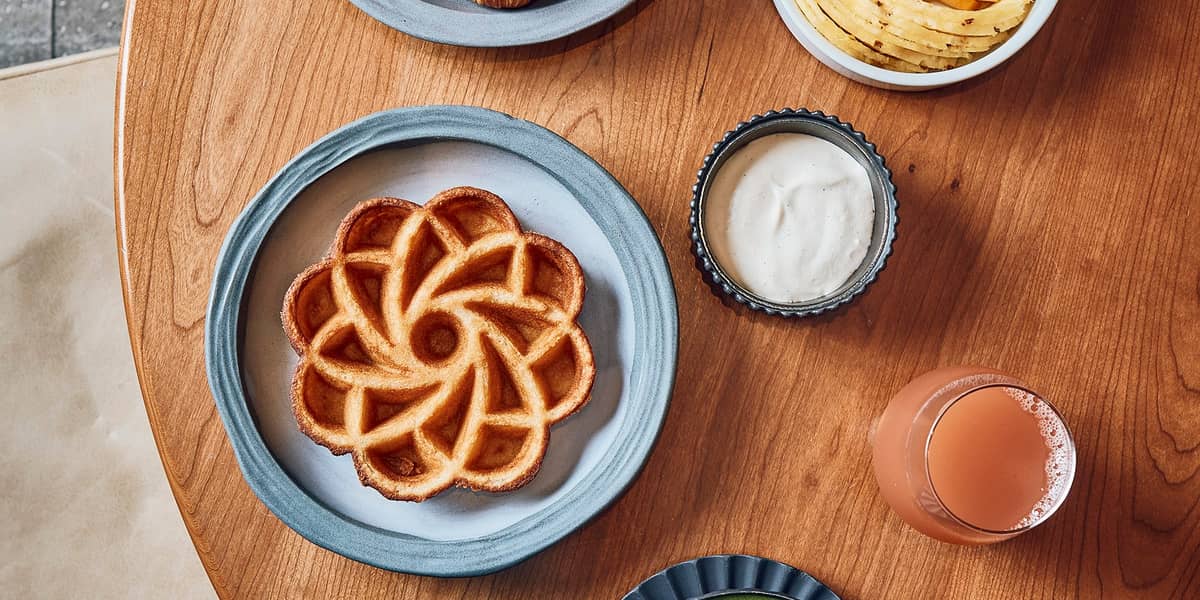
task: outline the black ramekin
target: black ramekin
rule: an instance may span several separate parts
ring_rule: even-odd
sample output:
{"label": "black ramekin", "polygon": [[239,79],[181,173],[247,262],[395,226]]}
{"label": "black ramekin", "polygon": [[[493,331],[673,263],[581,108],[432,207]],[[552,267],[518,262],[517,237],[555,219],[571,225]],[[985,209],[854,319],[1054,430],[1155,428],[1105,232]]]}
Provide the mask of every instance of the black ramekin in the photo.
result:
{"label": "black ramekin", "polygon": [[[787,108],[754,116],[726,133],[704,160],[693,188],[690,220],[691,236],[699,267],[712,285],[736,301],[754,310],[785,317],[802,317],[815,315],[832,310],[850,302],[859,295],[877,278],[891,252],[898,221],[896,191],[884,159],[864,135],[836,117],[806,110]],[[829,141],[848,153],[866,169],[870,180],[875,207],[875,218],[870,245],[862,263],[850,278],[834,292],[812,300],[795,303],[779,303],[761,297],[748,290],[727,274],[710,253],[704,231],[704,217],[708,191],[714,175],[728,158],[751,141],[774,133],[802,133],[816,136]]]}

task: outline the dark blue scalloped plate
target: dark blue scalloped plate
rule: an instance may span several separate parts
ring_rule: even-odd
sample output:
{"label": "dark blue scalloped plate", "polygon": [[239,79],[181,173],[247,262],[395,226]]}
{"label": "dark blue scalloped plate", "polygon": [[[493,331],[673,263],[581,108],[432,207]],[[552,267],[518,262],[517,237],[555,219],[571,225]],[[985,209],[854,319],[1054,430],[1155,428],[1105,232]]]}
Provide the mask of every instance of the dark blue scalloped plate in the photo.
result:
{"label": "dark blue scalloped plate", "polygon": [[[715,290],[754,310],[781,317],[807,317],[830,311],[850,302],[865,291],[883,269],[891,253],[898,221],[896,191],[884,159],[862,133],[836,117],[817,111],[787,108],[754,116],[726,133],[705,158],[698,172],[691,203],[690,233],[699,268]],[[787,304],[774,302],[756,295],[729,276],[709,251],[703,225],[708,190],[714,175],[728,157],[755,139],[776,133],[801,133],[816,136],[831,142],[855,158],[867,170],[876,207],[876,214],[871,243],[863,263],[839,289],[823,297],[800,303]]]}
{"label": "dark blue scalloped plate", "polygon": [[644,581],[626,595],[623,600],[717,600],[727,595],[739,593],[788,600],[840,600],[838,596],[822,583],[806,573],[789,565],[765,558],[748,555],[713,555],[682,562],[667,568]]}
{"label": "dark blue scalloped plate", "polygon": [[[482,108],[459,106],[422,106],[372,114],[336,130],[299,153],[249,203],[228,232],[216,264],[205,326],[205,349],[210,388],[245,480],[265,505],[289,527],[316,544],[353,559],[390,570],[436,576],[473,576],[509,567],[550,546],[590,520],[620,496],[638,475],[659,434],[672,390],[678,343],[678,324],[673,282],[661,244],[639,206],[607,171],[575,146],[536,124]],[[289,280],[324,254],[341,217],[362,199],[389,194],[422,202],[436,191],[455,185],[489,187],[505,198],[526,227],[553,236],[577,254],[589,286],[580,321],[592,342],[598,370],[588,407],[555,428],[542,470],[528,486],[505,494],[480,494],[453,489],[419,504],[390,501],[360,484],[347,456],[334,456],[300,434],[291,415],[288,387],[296,356],[288,347],[278,315]]]}

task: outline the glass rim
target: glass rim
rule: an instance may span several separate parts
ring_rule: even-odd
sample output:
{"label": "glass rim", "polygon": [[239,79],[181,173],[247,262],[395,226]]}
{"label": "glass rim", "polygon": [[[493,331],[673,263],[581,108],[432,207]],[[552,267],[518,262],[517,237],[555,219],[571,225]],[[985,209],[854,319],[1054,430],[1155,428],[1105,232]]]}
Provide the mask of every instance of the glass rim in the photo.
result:
{"label": "glass rim", "polygon": [[[1009,537],[1023,533],[1040,525],[1057,512],[1068,496],[1074,481],[1078,457],[1074,438],[1061,412],[1049,401],[1023,384],[1011,381],[987,383],[972,386],[957,395],[942,407],[933,421],[925,438],[923,453],[923,463],[926,481],[939,507],[957,524],[977,533],[988,535]],[[929,449],[933,435],[944,416],[950,408],[968,396],[984,389],[997,387],[1016,389],[1029,394],[1048,407],[1063,428],[1070,451],[1070,468],[1064,491],[1044,513],[1026,525],[1004,530],[994,530],[978,526],[959,516],[946,505],[933,482],[929,466]],[[996,374],[1001,377],[1011,379],[1006,376]]]}

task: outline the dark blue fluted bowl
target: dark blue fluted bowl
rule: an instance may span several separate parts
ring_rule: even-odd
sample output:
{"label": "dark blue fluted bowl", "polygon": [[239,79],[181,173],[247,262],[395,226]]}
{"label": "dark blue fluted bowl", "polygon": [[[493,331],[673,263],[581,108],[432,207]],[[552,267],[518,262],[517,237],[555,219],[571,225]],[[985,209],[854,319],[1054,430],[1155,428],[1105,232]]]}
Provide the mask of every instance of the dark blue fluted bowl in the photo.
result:
{"label": "dark blue fluted bowl", "polygon": [[728,594],[758,594],[768,598],[778,598],[786,600],[840,600],[838,596],[822,583],[806,573],[789,565],[765,558],[748,555],[713,555],[699,558],[676,564],[648,578],[625,596],[623,600],[717,600]]}
{"label": "dark blue fluted bowl", "polygon": [[[694,185],[690,219],[691,237],[699,268],[714,288],[751,309],[782,317],[805,317],[827,312],[850,302],[862,293],[878,277],[891,253],[898,221],[896,191],[884,159],[864,135],[836,117],[806,110],[785,108],[752,117],[724,135],[705,158]],[[752,141],[776,133],[804,133],[825,139],[848,153],[867,170],[875,204],[875,219],[870,246],[862,264],[840,288],[822,297],[800,303],[778,303],[759,296],[741,285],[727,273],[711,255],[703,226],[709,188],[716,172],[730,156]]]}

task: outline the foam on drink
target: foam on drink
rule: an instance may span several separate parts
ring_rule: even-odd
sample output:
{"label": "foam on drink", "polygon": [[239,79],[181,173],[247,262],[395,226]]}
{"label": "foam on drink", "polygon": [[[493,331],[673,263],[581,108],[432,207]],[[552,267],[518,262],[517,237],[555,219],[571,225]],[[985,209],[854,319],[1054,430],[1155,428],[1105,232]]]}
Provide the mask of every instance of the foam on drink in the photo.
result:
{"label": "foam on drink", "polygon": [[1052,511],[1065,496],[1073,480],[1074,466],[1074,454],[1071,449],[1071,443],[1066,430],[1058,414],[1052,407],[1030,392],[1016,388],[1006,387],[1005,389],[1023,408],[1037,419],[1041,435],[1050,451],[1045,467],[1047,486],[1043,496],[1028,514],[1018,522],[1015,528],[1019,529],[1034,525],[1048,513]]}

